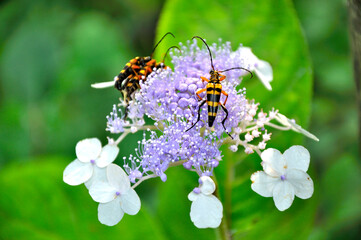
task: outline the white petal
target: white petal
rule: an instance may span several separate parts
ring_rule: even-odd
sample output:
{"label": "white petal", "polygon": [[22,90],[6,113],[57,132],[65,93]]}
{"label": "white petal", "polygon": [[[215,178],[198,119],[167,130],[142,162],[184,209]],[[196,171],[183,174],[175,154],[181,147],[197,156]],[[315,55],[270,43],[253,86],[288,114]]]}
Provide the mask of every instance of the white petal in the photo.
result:
{"label": "white petal", "polygon": [[117,224],[122,218],[124,214],[123,210],[121,208],[120,204],[120,200],[121,199],[117,198],[116,199],[110,202],[106,203],[100,203],[98,207],[98,218],[101,223],[109,226],[113,226]]}
{"label": "white petal", "polygon": [[119,148],[115,145],[111,144],[107,144],[109,145],[104,146],[101,152],[99,157],[96,161],[97,166],[101,168],[108,166],[108,165],[114,161],[118,154],[119,150]]}
{"label": "white petal", "polygon": [[258,172],[253,173],[251,177],[252,184],[251,185],[252,190],[264,197],[272,197],[273,195],[273,191],[274,187],[281,179],[278,177],[272,177],[268,175],[262,171],[258,171]]}
{"label": "white petal", "polygon": [[93,166],[89,163],[85,163],[81,162],[77,159],[76,159],[70,163],[65,169],[63,173],[63,181],[68,184],[71,185],[78,185],[87,181],[90,179],[93,173]]}
{"label": "white petal", "polygon": [[134,215],[138,213],[140,209],[141,205],[141,203],[139,197],[133,188],[129,188],[129,189],[125,194],[121,194],[120,197],[121,202],[121,206],[124,212],[130,215]]}
{"label": "white petal", "polygon": [[257,61],[255,71],[255,72],[260,79],[261,81],[268,90],[272,90],[270,83],[273,79],[273,71],[271,66],[268,62],[261,60]]}
{"label": "white petal", "polygon": [[242,46],[236,51],[239,51],[242,59],[243,59],[250,65],[249,70],[254,70],[254,66],[258,59],[253,53],[251,49],[251,48]]}
{"label": "white petal", "polygon": [[125,172],[122,168],[115,164],[110,164],[107,168],[107,176],[109,184],[115,188],[122,194],[128,191],[130,187],[130,183],[128,175]]}
{"label": "white petal", "polygon": [[116,194],[117,190],[112,186],[107,183],[101,182],[97,183],[95,183],[90,187],[89,192],[94,201],[102,203],[106,203],[114,200],[117,196]]}
{"label": "white petal", "polygon": [[311,133],[307,131],[297,124],[296,124],[294,120],[289,119],[285,116],[279,113],[277,113],[275,119],[282,124],[287,127],[289,127],[294,131],[302,134],[316,141],[320,141],[319,140],[316,136]]}
{"label": "white petal", "polygon": [[197,199],[199,194],[197,194],[192,191],[192,193],[191,191],[188,195],[188,199],[191,201],[195,201]]}
{"label": "white petal", "polygon": [[284,174],[286,167],[286,163],[283,156],[280,151],[276,149],[270,148],[262,152],[261,156],[263,169],[269,175],[274,177],[278,177]]}
{"label": "white petal", "polygon": [[297,127],[292,128],[293,130],[302,134],[307,137],[312,139],[318,142],[319,140],[316,136],[306,130],[301,127],[302,126],[297,125]]}
{"label": "white petal", "polygon": [[110,81],[108,82],[103,82],[91,84],[91,87],[94,88],[100,89],[103,88],[114,87],[115,81]]}
{"label": "white petal", "polygon": [[78,142],[76,146],[76,154],[78,159],[83,162],[88,162],[92,160],[96,160],[98,158],[101,151],[101,142],[96,138],[91,138],[89,139],[85,139],[81,141]]}
{"label": "white petal", "polygon": [[85,182],[85,186],[89,189],[94,183],[98,183],[103,182],[103,183],[107,182],[106,169],[107,168],[100,168],[95,165],[93,165],[93,173],[91,177],[88,181]]}
{"label": "white petal", "polygon": [[200,189],[202,193],[208,195],[212,194],[215,190],[215,184],[213,180],[209,177],[207,176],[203,176],[200,178],[201,182]]}
{"label": "white petal", "polygon": [[273,193],[273,197],[275,204],[278,209],[278,210],[283,211],[287,209],[291,206],[294,199],[294,193],[295,191],[293,186],[287,181],[280,181],[274,188]]}
{"label": "white petal", "polygon": [[289,120],[285,115],[278,113],[276,113],[275,119],[280,123],[285,126],[290,127],[291,127],[291,123],[290,125]]}
{"label": "white petal", "polygon": [[295,195],[300,198],[303,199],[307,199],[311,197],[313,193],[314,189],[313,181],[312,180],[308,174],[302,171],[294,169],[292,169],[287,171],[287,181],[289,181],[293,186],[295,190]]}
{"label": "white petal", "polygon": [[307,172],[309,166],[310,160],[310,154],[307,149],[302,146],[296,145],[295,145],[286,150],[283,155],[287,164],[287,168],[290,169],[297,169],[302,171]]}
{"label": "white petal", "polygon": [[192,201],[190,216],[192,221],[196,227],[201,228],[216,228],[220,225],[223,215],[223,207],[221,202],[213,195],[209,195],[199,194],[198,198],[193,202]]}

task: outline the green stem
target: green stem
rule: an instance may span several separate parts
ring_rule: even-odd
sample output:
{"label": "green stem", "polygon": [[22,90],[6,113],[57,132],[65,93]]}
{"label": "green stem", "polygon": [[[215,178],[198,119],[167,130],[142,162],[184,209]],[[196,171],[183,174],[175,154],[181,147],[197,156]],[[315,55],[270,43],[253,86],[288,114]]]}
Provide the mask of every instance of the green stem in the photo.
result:
{"label": "green stem", "polygon": [[[159,176],[155,174],[151,174],[143,177],[137,182],[132,186],[133,189],[137,187],[140,183],[146,180],[157,177]],[[180,165],[189,160],[183,160],[181,161],[173,162],[169,164],[169,168],[171,167],[175,167]]]}
{"label": "green stem", "polygon": [[233,160],[229,159],[228,159],[226,167],[226,172],[225,191],[225,213],[229,229],[228,228],[228,233],[229,239],[231,239],[231,235],[230,228],[231,224],[232,204],[232,183],[234,179],[234,171]]}
{"label": "green stem", "polygon": [[[231,207],[226,204],[224,206],[224,216],[221,223],[220,227],[218,229],[219,234],[222,240],[230,240],[232,239],[229,227],[230,221],[229,223],[230,219],[227,215],[230,210],[227,210],[228,207]],[[217,180],[215,174],[213,174],[213,178],[216,185],[216,189],[215,196],[219,199],[221,199],[219,189],[219,185]],[[225,202],[227,201],[225,198]],[[227,192],[227,189],[226,190]]]}

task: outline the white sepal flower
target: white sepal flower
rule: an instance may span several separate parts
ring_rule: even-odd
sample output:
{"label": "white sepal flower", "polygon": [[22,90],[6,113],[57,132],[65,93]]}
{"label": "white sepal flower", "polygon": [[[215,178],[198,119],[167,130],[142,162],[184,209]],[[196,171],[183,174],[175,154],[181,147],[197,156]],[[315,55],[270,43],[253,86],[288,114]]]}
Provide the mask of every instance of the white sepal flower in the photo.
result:
{"label": "white sepal flower", "polygon": [[262,160],[262,164],[264,171],[258,171],[251,176],[252,185],[251,186],[252,190],[264,197],[273,197],[276,207],[281,211],[288,209],[292,204],[295,195],[303,200],[311,197],[314,191],[313,182],[309,175],[306,172],[308,168],[310,160],[310,155],[307,149],[301,146],[293,146],[285,151],[283,155],[276,149],[271,148],[262,152],[261,156]]}
{"label": "white sepal flower", "polygon": [[294,120],[289,119],[285,116],[279,113],[277,113],[275,117],[275,119],[283,125],[290,128],[290,129],[294,131],[302,134],[316,141],[319,141],[319,139],[314,135],[301,127],[300,125],[296,124]]}
{"label": "white sepal flower", "polygon": [[103,181],[105,178],[105,169],[102,169],[114,161],[119,151],[119,149],[116,145],[110,144],[107,145],[102,148],[101,143],[97,138],[90,138],[78,142],[76,146],[76,154],[77,158],[66,167],[63,173],[63,178],[64,182],[70,185],[78,185],[84,183],[89,188],[94,181]]}
{"label": "white sepal flower", "polygon": [[220,225],[223,215],[223,208],[222,204],[219,199],[212,194],[215,190],[215,185],[213,181],[210,177],[206,176],[202,176],[200,179],[200,187],[195,189],[188,195],[188,199],[192,202],[190,216],[192,221],[197,228],[216,228]]}
{"label": "white sepal flower", "polygon": [[261,60],[257,58],[249,47],[241,47],[237,50],[241,52],[241,56],[244,56],[246,62],[250,64],[249,69],[251,71],[255,71],[256,74],[259,78],[263,84],[268,90],[272,90],[270,83],[273,79],[273,71],[271,65],[267,62],[263,60]]}
{"label": "white sepal flower", "polygon": [[130,183],[129,178],[122,168],[115,164],[110,164],[107,168],[107,182],[94,183],[89,190],[89,192],[94,201],[99,202],[98,211],[98,218],[101,223],[110,226],[116,225],[122,218],[125,212],[130,215],[134,215],[138,213],[140,209],[141,205],[140,200],[137,194],[134,189],[130,187]]}

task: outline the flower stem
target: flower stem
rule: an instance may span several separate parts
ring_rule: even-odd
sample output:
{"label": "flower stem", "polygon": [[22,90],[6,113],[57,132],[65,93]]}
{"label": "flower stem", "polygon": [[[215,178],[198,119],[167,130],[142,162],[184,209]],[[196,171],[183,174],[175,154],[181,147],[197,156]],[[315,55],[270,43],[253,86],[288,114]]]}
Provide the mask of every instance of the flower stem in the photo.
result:
{"label": "flower stem", "polygon": [[181,165],[187,161],[189,160],[181,160],[183,161],[178,161],[170,163],[169,166],[169,167],[173,167]]}
{"label": "flower stem", "polygon": [[152,125],[146,125],[144,126],[140,126],[136,128],[139,130],[149,130],[147,129],[153,130],[157,130],[158,128],[156,126]]}
{"label": "flower stem", "polygon": [[286,131],[291,129],[292,128],[288,126],[286,127],[281,126],[271,123],[267,122],[269,123],[266,123],[264,124],[274,128],[281,130]]}
{"label": "flower stem", "polygon": [[[227,216],[227,212],[226,208],[229,207],[225,205],[224,211],[225,215],[223,219],[222,220],[220,227],[217,228],[217,229],[222,240],[230,240],[232,239],[231,236],[229,229],[229,225],[228,220],[229,220]],[[215,195],[218,199],[221,199],[220,194],[218,181],[217,180],[215,174],[213,174],[213,179],[215,183],[216,186],[216,190]]]}
{"label": "flower stem", "polygon": [[[129,129],[124,129],[124,131],[118,138],[115,142],[116,146],[117,145],[130,133],[131,133],[131,130]],[[142,130],[146,130],[148,129],[153,130],[158,129],[155,126],[149,125],[150,126],[146,125],[145,126],[141,126],[137,127],[137,131]]]}
{"label": "flower stem", "polygon": [[[140,186],[140,183],[146,180],[157,177],[159,176],[155,174],[151,174],[143,177],[139,180],[139,181],[135,183],[132,187],[134,190],[139,184]],[[188,160],[184,160],[175,162],[169,164],[169,167],[175,167],[180,165],[187,161]]]}
{"label": "flower stem", "polygon": [[148,175],[144,177],[143,177],[131,187],[134,189],[142,182],[148,179],[157,177],[157,175],[155,174],[150,174],[152,175]]}
{"label": "flower stem", "polygon": [[227,161],[226,168],[226,172],[225,191],[225,216],[227,220],[227,229],[226,236],[228,236],[227,240],[228,239],[231,239],[231,234],[230,229],[231,223],[232,203],[232,184],[234,177],[234,166],[233,168],[234,163],[233,160],[229,159],[229,161]]}
{"label": "flower stem", "polygon": [[119,137],[115,142],[116,146],[117,145],[131,132],[129,130],[125,130]]}

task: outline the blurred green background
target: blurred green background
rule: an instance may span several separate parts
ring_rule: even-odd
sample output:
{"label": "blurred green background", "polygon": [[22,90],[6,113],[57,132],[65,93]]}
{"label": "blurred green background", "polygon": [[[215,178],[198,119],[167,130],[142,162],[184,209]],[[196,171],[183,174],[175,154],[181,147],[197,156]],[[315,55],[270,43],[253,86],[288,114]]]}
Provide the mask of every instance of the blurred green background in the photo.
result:
{"label": "blurred green background", "polygon": [[[168,31],[173,31],[178,39],[167,39],[159,49],[158,56],[168,46],[189,38],[195,33],[215,41],[220,37],[231,41],[234,49],[241,42],[253,48],[259,58],[269,61],[275,68],[274,92],[267,92],[256,79],[248,84],[250,97],[256,99],[267,110],[274,106],[298,121],[320,139],[319,143],[304,139],[295,133],[274,133],[276,145],[282,152],[289,147],[286,143],[304,144],[310,151],[312,159],[310,174],[315,183],[315,193],[312,200],[296,200],[294,205],[284,213],[276,212],[271,199],[261,199],[250,190],[249,175],[260,168],[252,163],[240,178],[246,192],[236,192],[232,200],[239,205],[231,213],[235,238],[252,239],[259,237],[270,239],[359,239],[361,235],[361,177],[357,130],[357,111],[347,24],[347,1],[327,0],[259,1],[171,1],[111,0],[107,1],[25,0],[13,0],[0,2],[0,239],[92,239],[117,237],[123,239],[198,239],[221,238],[220,233],[214,230],[199,230],[193,227],[188,215],[190,203],[182,199],[190,190],[178,195],[174,190],[194,185],[195,176],[189,176],[172,169],[168,178],[182,179],[184,184],[171,180],[162,185],[159,180],[148,181],[137,190],[142,200],[142,210],[137,216],[125,216],[121,223],[111,228],[100,225],[96,216],[97,205],[89,197],[84,186],[71,187],[62,182],[62,172],[66,165],[75,158],[75,145],[80,139],[97,136],[105,144],[107,134],[105,128],[106,116],[120,95],[114,89],[96,90],[89,87],[91,83],[112,80],[126,62],[135,56],[150,55],[155,40]],[[142,133],[128,136],[129,141],[121,146],[121,156],[129,155]],[[196,21],[189,20],[196,13],[205,17]],[[261,222],[262,215],[275,216]],[[300,76],[295,84],[285,84]],[[219,175],[225,174],[220,166]],[[116,162],[121,165],[120,156]],[[278,98],[281,93],[285,98]]]}

